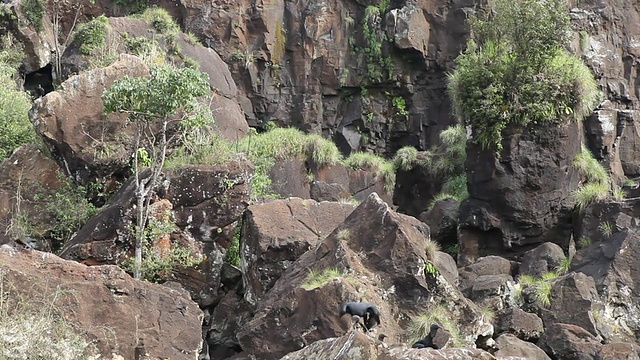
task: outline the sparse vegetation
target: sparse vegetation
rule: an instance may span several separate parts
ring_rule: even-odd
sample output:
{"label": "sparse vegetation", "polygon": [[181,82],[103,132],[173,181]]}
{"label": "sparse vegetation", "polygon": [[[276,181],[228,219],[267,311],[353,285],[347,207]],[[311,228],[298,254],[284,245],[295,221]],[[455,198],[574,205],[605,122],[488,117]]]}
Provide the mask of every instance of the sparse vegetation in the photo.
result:
{"label": "sparse vegetation", "polygon": [[354,169],[365,169],[374,171],[378,179],[382,179],[384,182],[384,190],[390,193],[393,192],[395,185],[395,171],[393,162],[386,160],[380,156],[374,154],[362,152],[355,152],[348,157],[344,162],[344,164]]}
{"label": "sparse vegetation", "polygon": [[340,230],[337,232],[336,237],[339,241],[349,241],[351,238],[351,233],[349,229],[348,228],[344,228]]}
{"label": "sparse vegetation", "polygon": [[564,258],[556,268],[555,271],[558,275],[562,275],[566,274],[569,270],[571,262],[572,259],[568,256],[565,256]]}
{"label": "sparse vegetation", "polygon": [[582,211],[592,202],[605,199],[609,195],[610,181],[609,174],[604,168],[593,156],[587,147],[583,145],[580,152],[574,157],[573,165],[580,173],[586,179],[584,184],[574,191],[573,196],[580,211]]}
{"label": "sparse vegetation", "polygon": [[617,201],[621,201],[625,199],[627,195],[626,191],[623,189],[619,187],[615,187],[613,191],[613,198]]}
{"label": "sparse vegetation", "polygon": [[435,261],[436,259],[437,252],[440,251],[440,245],[435,241],[429,239],[425,244],[425,252],[427,259],[431,261]]}
{"label": "sparse vegetation", "polygon": [[302,285],[303,288],[308,291],[321,287],[325,285],[331,281],[336,278],[343,278],[348,281],[353,281],[353,278],[348,276],[337,268],[330,268],[324,270],[321,272],[317,272],[313,270],[310,270],[306,280]]}
{"label": "sparse vegetation", "polygon": [[[553,272],[546,272],[537,278],[527,274],[523,274],[518,277],[518,283],[521,292],[522,287],[532,287],[534,301],[540,306],[546,308],[550,306],[551,300],[552,280],[558,277],[558,273],[551,271]],[[516,296],[521,297],[521,294]]]}
{"label": "sparse vegetation", "polygon": [[608,237],[610,237],[613,233],[613,227],[610,222],[605,221],[601,223],[600,223],[598,227],[599,231],[601,232],[603,236]]}
{"label": "sparse vegetation", "polygon": [[413,317],[407,328],[407,343],[411,344],[423,338],[429,334],[431,324],[437,324],[449,332],[451,336],[451,347],[463,347],[465,342],[461,333],[458,320],[443,306],[440,305],[432,309],[428,312]]}
{"label": "sparse vegetation", "polygon": [[581,248],[584,248],[590,246],[592,242],[590,238],[583,236],[583,238],[582,236],[578,242],[578,246]]}
{"label": "sparse vegetation", "polygon": [[225,262],[239,268],[241,264],[240,242],[241,238],[243,224],[242,220],[238,221],[234,230],[234,234],[229,247],[226,252],[225,257]]}
{"label": "sparse vegetation", "polygon": [[33,297],[21,296],[16,289],[25,284],[15,284],[6,280],[4,271],[0,267],[0,359],[6,360],[21,359],[49,359],[53,360],[82,359],[94,360],[100,358],[96,347],[78,330],[61,315],[65,312],[63,298],[69,292],[59,287],[53,290],[45,291]]}
{"label": "sparse vegetation", "polygon": [[456,70],[449,75],[448,91],[457,117],[466,125],[470,125],[473,133],[472,141],[479,143],[484,148],[494,150],[499,153],[502,147],[503,130],[509,125],[524,128],[549,124],[562,124],[572,120],[580,120],[590,113],[600,99],[601,93],[590,69],[577,57],[569,53],[564,47],[571,32],[569,13],[563,0],[540,1],[536,0],[497,0],[492,12],[480,13],[470,19],[472,37],[469,41],[465,52],[456,59]]}
{"label": "sparse vegetation", "polygon": [[180,27],[176,23],[168,11],[162,8],[154,6],[146,9],[139,17],[144,20],[151,24],[156,31],[160,34],[175,34],[180,31]]}

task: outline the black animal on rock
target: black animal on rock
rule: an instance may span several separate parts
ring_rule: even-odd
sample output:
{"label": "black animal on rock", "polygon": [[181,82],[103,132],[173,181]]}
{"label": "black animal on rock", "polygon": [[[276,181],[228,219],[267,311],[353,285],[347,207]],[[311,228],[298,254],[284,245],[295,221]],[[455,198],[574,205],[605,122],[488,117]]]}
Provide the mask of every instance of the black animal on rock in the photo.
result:
{"label": "black animal on rock", "polygon": [[440,326],[436,324],[432,324],[430,327],[430,331],[428,335],[424,338],[418,341],[412,345],[412,348],[418,348],[416,349],[427,348],[432,348],[437,349],[440,347],[434,343],[433,340],[436,336],[438,329],[440,329]]}
{"label": "black animal on rock", "polygon": [[[341,317],[346,314],[350,314],[355,320],[354,326],[359,324],[363,327],[365,331],[369,331],[374,327],[380,324],[380,313],[376,306],[372,304],[368,303],[356,302],[343,302],[340,306],[339,316]],[[360,324],[360,320],[364,320],[364,324]]]}

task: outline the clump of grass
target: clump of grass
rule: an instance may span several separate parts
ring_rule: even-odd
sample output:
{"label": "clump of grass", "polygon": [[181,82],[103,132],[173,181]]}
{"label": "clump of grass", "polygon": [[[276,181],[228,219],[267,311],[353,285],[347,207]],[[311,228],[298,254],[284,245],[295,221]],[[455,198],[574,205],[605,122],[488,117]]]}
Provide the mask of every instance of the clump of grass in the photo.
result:
{"label": "clump of grass", "polygon": [[440,245],[436,242],[432,240],[428,239],[425,244],[425,252],[427,259],[431,261],[435,261],[437,254],[438,251],[440,251]]}
{"label": "clump of grass", "polygon": [[568,256],[565,256],[561,261],[557,267],[555,268],[555,272],[559,275],[563,275],[567,273],[569,270],[571,262],[572,259]]}
{"label": "clump of grass", "polygon": [[537,278],[533,276],[525,274],[520,275],[518,279],[518,284],[522,287],[529,286],[533,288],[533,297],[535,302],[540,306],[546,308],[550,306],[551,300],[551,293],[552,287],[551,280],[552,280],[558,277],[558,273],[551,271],[543,274]]}
{"label": "clump of grass", "polygon": [[613,233],[613,228],[610,222],[605,221],[601,223],[600,223],[598,227],[598,228],[602,234],[606,237],[610,237]]}
{"label": "clump of grass", "polygon": [[490,322],[492,322],[495,316],[495,314],[493,310],[490,307],[486,306],[482,306],[481,309],[482,316],[483,316],[485,321]]}
{"label": "clump of grass", "polygon": [[574,157],[573,166],[586,178],[586,183],[577,189],[573,193],[578,208],[582,211],[591,203],[598,200],[603,200],[608,196],[610,179],[607,171],[593,156],[589,150],[583,145],[580,152]]}
{"label": "clump of grass", "polygon": [[362,202],[352,197],[350,198],[342,198],[338,199],[338,203],[343,204],[347,204],[357,206]]}
{"label": "clump of grass", "polygon": [[626,191],[624,189],[617,187],[613,190],[613,196],[616,201],[621,201],[625,199],[627,195]]}
{"label": "clump of grass", "polygon": [[188,165],[196,164],[215,165],[224,163],[232,159],[234,154],[232,144],[223,138],[211,134],[201,139],[192,139],[184,142],[184,145],[176,149],[168,156],[164,166],[168,168],[173,168]]}
{"label": "clump of grass", "polygon": [[199,45],[200,43],[196,35],[191,32],[187,32],[185,35],[185,38],[186,42],[192,45]]}
{"label": "clump of grass", "polygon": [[146,9],[139,17],[144,20],[150,23],[158,33],[166,34],[175,33],[179,32],[180,28],[179,27],[167,10],[155,6]]}
{"label": "clump of grass", "polygon": [[460,333],[459,322],[444,306],[440,305],[430,311],[413,317],[407,328],[407,339],[409,344],[412,344],[428,335],[432,324],[437,324],[450,333],[453,347],[461,347],[465,345],[462,334]]}
{"label": "clump of grass", "polygon": [[581,248],[584,248],[590,246],[592,242],[590,238],[586,237],[582,236],[578,242],[578,246]]}
{"label": "clump of grass", "polygon": [[347,241],[351,239],[351,233],[349,229],[345,228],[340,230],[339,230],[337,234],[336,235],[337,239],[341,241]]}
{"label": "clump of grass", "polygon": [[78,330],[62,316],[62,298],[69,292],[59,287],[52,291],[46,291],[36,297],[25,298],[17,293],[15,285],[5,280],[3,275],[0,271],[0,359],[96,359],[100,358],[94,345]]}
{"label": "clump of grass", "polygon": [[312,159],[315,164],[320,167],[334,165],[338,163],[342,160],[342,155],[336,146],[333,142],[316,134],[311,135],[306,135],[306,152],[309,158]]}
{"label": "clump of grass", "polygon": [[310,270],[306,280],[302,285],[303,288],[308,291],[317,288],[321,287],[325,285],[331,281],[336,278],[344,278],[349,281],[353,280],[337,268],[328,268],[321,272],[317,272],[314,270]]}
{"label": "clump of grass", "polygon": [[405,146],[397,151],[393,159],[394,167],[399,170],[408,171],[412,169],[416,160],[418,152],[417,149],[412,146]]}
{"label": "clump of grass", "polygon": [[345,165],[350,167],[353,169],[373,170],[378,179],[382,179],[384,183],[384,190],[390,193],[393,192],[395,185],[395,171],[393,162],[385,160],[383,157],[373,154],[364,152],[355,152],[346,159],[344,161]]}
{"label": "clump of grass", "polygon": [[81,53],[85,55],[90,55],[97,49],[105,44],[107,35],[108,19],[103,15],[101,15],[86,23],[80,25],[75,35],[75,39],[80,43],[79,48]]}

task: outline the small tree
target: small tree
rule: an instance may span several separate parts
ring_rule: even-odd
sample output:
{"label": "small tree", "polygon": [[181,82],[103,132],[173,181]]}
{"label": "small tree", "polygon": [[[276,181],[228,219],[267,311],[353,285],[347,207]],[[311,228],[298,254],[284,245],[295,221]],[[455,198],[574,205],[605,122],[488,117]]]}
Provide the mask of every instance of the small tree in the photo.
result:
{"label": "small tree", "polygon": [[[178,136],[183,135],[213,121],[210,110],[197,102],[197,98],[205,95],[209,92],[208,76],[200,71],[190,68],[177,69],[167,65],[150,68],[150,77],[133,77],[127,76],[113,84],[103,95],[105,113],[120,112],[127,114],[129,120],[136,124],[135,144],[133,158],[133,167],[135,179],[135,193],[137,204],[137,224],[135,230],[135,250],[134,277],[139,279],[142,260],[142,251],[145,240],[145,229],[149,215],[149,206],[153,189],[158,183],[158,179],[164,165],[168,146]],[[170,124],[177,122],[182,131],[172,132]],[[146,168],[150,169],[148,176],[143,176],[141,171]],[[180,110],[181,116],[176,115]]]}
{"label": "small tree", "polygon": [[581,120],[593,110],[600,97],[599,87],[591,72],[578,57],[571,54],[564,48],[570,32],[570,21],[564,0],[496,0],[494,10],[470,20],[472,36],[464,53],[456,59],[457,69],[450,74],[448,88],[456,115],[466,125],[471,126],[474,141],[485,147],[500,151],[503,131],[510,123],[521,127],[554,123],[561,124],[572,119]]}

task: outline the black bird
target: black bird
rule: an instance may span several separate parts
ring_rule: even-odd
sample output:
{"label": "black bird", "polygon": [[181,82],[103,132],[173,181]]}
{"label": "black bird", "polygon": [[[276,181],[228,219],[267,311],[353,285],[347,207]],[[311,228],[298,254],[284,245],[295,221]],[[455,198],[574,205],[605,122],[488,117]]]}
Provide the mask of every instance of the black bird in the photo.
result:
{"label": "black bird", "polygon": [[44,96],[46,92],[45,91],[41,84],[38,84],[36,91],[38,95],[38,97],[40,97]]}
{"label": "black bird", "polygon": [[375,326],[380,324],[380,313],[376,306],[372,304],[368,303],[356,302],[343,302],[340,306],[339,316],[341,317],[347,314],[354,316],[358,316],[357,320],[358,324],[362,318],[364,321],[363,328],[367,331],[371,330]]}
{"label": "black bird", "polygon": [[436,324],[432,324],[430,327],[430,331],[428,335],[424,338],[418,341],[412,345],[412,348],[420,349],[422,348],[426,348],[430,347],[438,350],[439,346],[433,343],[433,341],[440,326]]}

